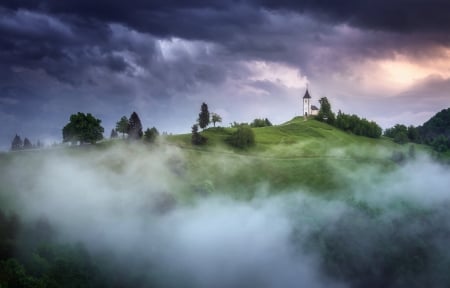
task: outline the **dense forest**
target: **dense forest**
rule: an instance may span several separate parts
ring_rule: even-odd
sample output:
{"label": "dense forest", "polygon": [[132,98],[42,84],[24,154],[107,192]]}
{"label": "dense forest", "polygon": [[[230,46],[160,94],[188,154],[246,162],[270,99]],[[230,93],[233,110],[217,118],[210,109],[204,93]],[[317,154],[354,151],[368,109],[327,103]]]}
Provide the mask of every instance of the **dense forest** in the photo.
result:
{"label": "dense forest", "polygon": [[450,108],[440,111],[422,125],[417,127],[411,126],[406,126],[401,124],[397,124],[393,127],[385,130],[384,135],[388,137],[393,138],[396,143],[402,144],[410,142],[429,145],[439,152],[444,152],[450,150]]}

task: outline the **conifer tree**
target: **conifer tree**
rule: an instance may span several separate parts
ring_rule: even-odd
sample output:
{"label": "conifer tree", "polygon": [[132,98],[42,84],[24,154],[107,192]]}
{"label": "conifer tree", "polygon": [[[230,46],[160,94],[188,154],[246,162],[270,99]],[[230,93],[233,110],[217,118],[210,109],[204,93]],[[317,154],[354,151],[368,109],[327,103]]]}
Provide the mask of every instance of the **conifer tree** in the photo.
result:
{"label": "conifer tree", "polygon": [[12,151],[16,151],[21,149],[23,148],[23,144],[22,140],[19,135],[16,134],[12,141],[11,148]]}
{"label": "conifer tree", "polygon": [[33,147],[33,146],[29,139],[25,137],[24,141],[23,142],[23,149],[32,149]]}
{"label": "conifer tree", "polygon": [[201,112],[199,113],[199,117],[198,122],[201,129],[203,129],[207,127],[209,125],[210,121],[210,115],[209,113],[207,104],[203,102],[201,106]]}
{"label": "conifer tree", "polygon": [[143,135],[142,129],[142,125],[139,117],[137,113],[135,112],[133,112],[130,117],[128,123],[127,133],[128,133],[130,139],[134,140],[141,139]]}

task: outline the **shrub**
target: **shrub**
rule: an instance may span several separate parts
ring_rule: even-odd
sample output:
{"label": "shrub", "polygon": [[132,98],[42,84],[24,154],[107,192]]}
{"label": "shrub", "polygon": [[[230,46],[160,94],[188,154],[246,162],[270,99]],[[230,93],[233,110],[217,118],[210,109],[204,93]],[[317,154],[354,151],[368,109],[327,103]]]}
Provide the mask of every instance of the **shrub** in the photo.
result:
{"label": "shrub", "polygon": [[228,138],[228,142],[233,146],[239,148],[246,148],[251,146],[255,144],[255,138],[253,130],[248,126],[241,126],[237,128],[237,130]]}

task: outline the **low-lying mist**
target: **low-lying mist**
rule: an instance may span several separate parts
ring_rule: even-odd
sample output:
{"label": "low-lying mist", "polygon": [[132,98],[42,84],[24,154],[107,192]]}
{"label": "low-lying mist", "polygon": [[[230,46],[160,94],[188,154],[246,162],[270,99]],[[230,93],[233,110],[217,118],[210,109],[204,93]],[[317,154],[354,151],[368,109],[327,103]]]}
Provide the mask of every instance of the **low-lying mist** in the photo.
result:
{"label": "low-lying mist", "polygon": [[203,183],[193,184],[191,169],[202,166],[202,171],[220,167],[225,178],[235,168],[229,156],[210,154],[211,163],[195,163],[195,156],[171,146],[149,147],[116,145],[111,148],[28,153],[12,157],[0,170],[2,208],[5,213],[16,213],[22,223],[15,254],[25,259],[41,255],[42,242],[65,245],[81,245],[109,286],[162,287],[425,287],[449,287],[450,252],[447,247],[450,231],[450,175],[448,167],[435,163],[424,155],[388,171],[373,167],[369,164],[353,165],[351,170],[334,164],[335,176],[348,180],[345,189],[324,195],[302,188],[278,191],[269,183],[261,183],[248,200],[218,190],[205,173]]}

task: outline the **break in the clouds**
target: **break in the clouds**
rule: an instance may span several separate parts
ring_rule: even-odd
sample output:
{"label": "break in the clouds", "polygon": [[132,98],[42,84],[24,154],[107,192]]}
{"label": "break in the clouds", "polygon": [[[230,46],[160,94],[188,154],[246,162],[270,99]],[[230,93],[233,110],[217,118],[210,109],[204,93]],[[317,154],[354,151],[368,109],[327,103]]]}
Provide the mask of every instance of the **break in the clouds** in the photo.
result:
{"label": "break in the clouds", "polygon": [[135,1],[131,3],[120,1],[4,1],[0,6],[0,122],[9,124],[2,129],[0,146],[6,149],[15,132],[35,140],[61,141],[61,130],[72,112],[90,112],[102,119],[107,132],[121,116],[137,111],[145,126],[156,126],[159,130],[171,132],[188,132],[197,115],[201,102],[208,102],[210,110],[220,112],[226,124],[235,121],[248,121],[256,117],[267,117],[278,124],[300,113],[300,99],[308,82],[315,102],[324,95],[329,98],[335,110],[340,109],[376,120],[385,127],[396,123],[419,124],[449,104],[448,85],[450,77],[450,37],[448,33],[450,22],[446,12],[450,9],[448,1],[348,1],[336,3],[332,1]]}

